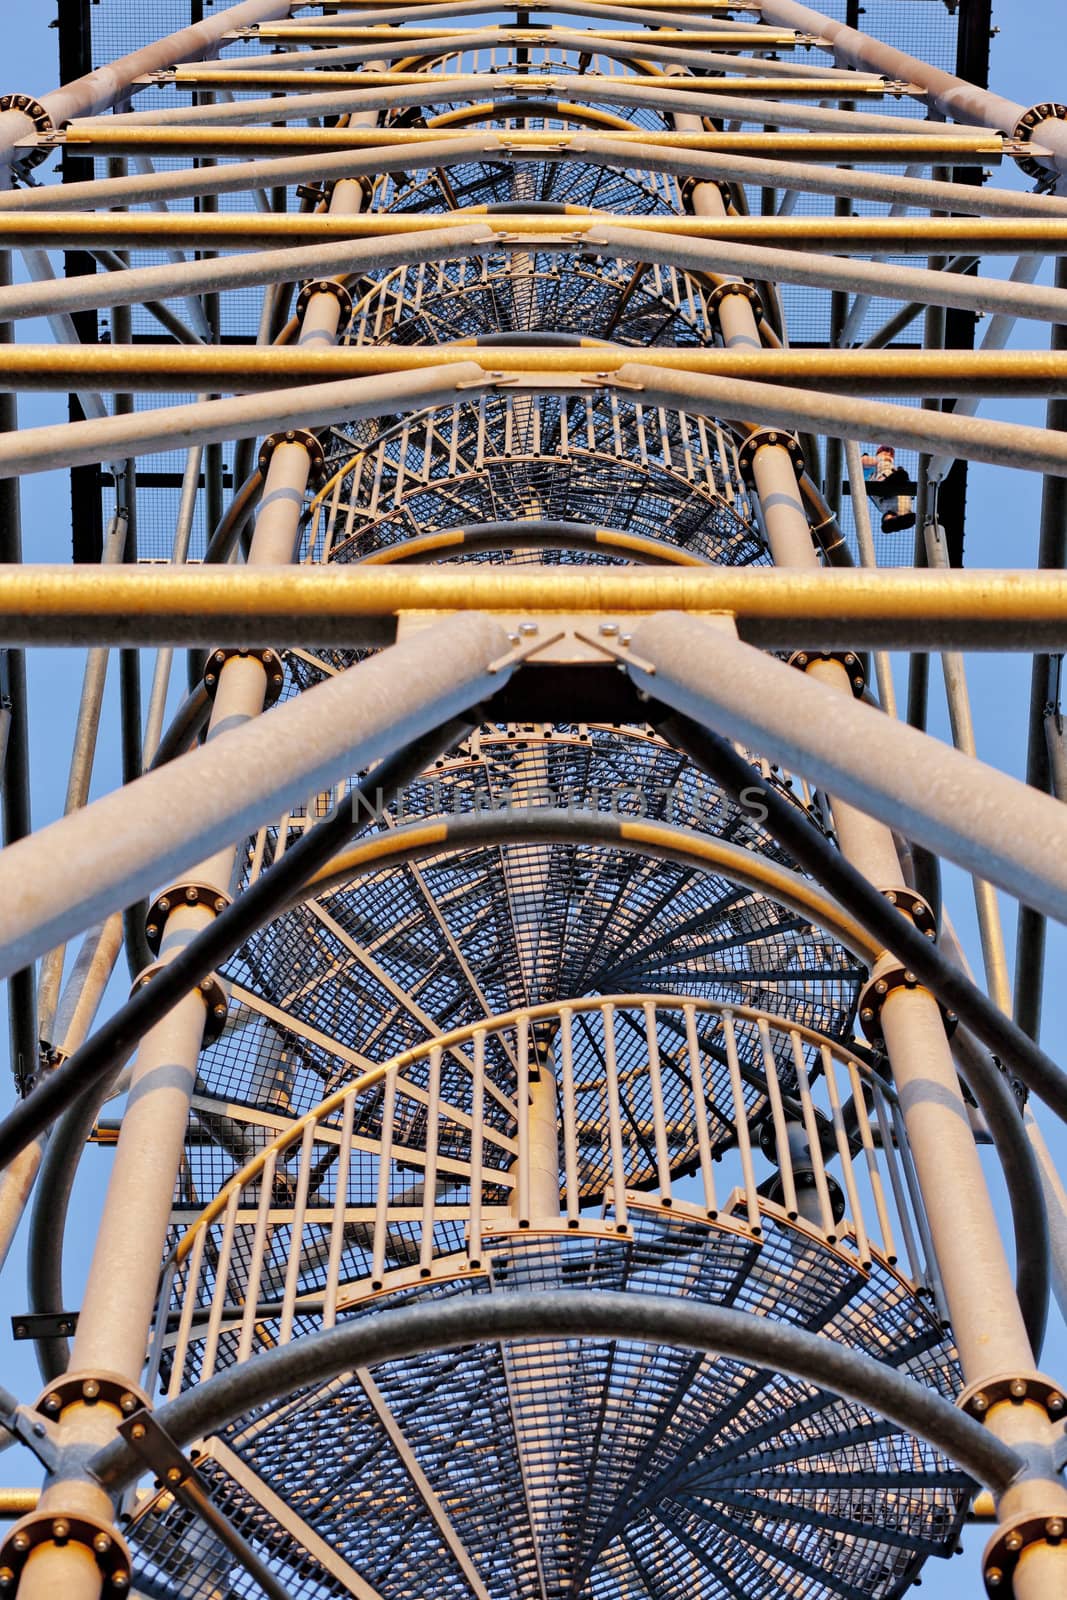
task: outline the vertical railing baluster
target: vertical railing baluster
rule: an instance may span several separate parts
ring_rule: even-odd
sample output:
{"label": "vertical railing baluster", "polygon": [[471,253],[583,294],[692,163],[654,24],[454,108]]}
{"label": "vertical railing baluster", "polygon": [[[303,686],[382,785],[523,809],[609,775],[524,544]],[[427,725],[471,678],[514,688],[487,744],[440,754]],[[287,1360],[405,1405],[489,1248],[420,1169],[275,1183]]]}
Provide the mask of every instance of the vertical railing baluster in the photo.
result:
{"label": "vertical railing baluster", "polygon": [[569,1226],[576,1227],[580,1219],[580,1183],[578,1159],[577,1110],[574,1076],[572,1027],[574,1014],[567,1006],[560,1010],[560,1044],[562,1067],[562,1086],[566,1211]]}
{"label": "vertical railing baluster", "polygon": [[721,1022],[723,1027],[729,1077],[734,1107],[734,1123],[742,1169],[745,1192],[748,1223],[753,1233],[758,1236],[762,1234],[759,1200],[753,1168],[751,1144],[737,1049],[733,1012],[726,1010],[722,1013]]}
{"label": "vertical railing baluster", "polygon": [[240,1363],[250,1358],[257,1309],[272,1206],[277,1156],[277,1149],[271,1148],[266,1151],[259,1179],[260,1190],[248,1272],[245,1288],[245,1301],[236,1361]]}
{"label": "vertical railing baluster", "polygon": [[829,1241],[836,1242],[836,1229],[819,1128],[812,1097],[809,1077],[800,1034],[795,1030],[790,1030],[790,1040],[801,1105],[802,1117],[813,1173],[820,1214],[820,1224]]}
{"label": "vertical railing baluster", "polygon": [[915,1222],[921,1243],[924,1262],[923,1280],[933,1293],[939,1314],[947,1324],[950,1320],[947,1305],[945,1301],[932,1236],[905,1126],[903,1116],[898,1103],[894,1101],[890,1107],[900,1160]]}
{"label": "vertical railing baluster", "polygon": [[295,1313],[295,1304],[299,1281],[305,1218],[311,1170],[313,1146],[317,1129],[315,1121],[308,1121],[301,1140],[296,1194],[294,1200],[279,1338],[280,1344],[284,1345],[291,1339]]}
{"label": "vertical railing baluster", "polygon": [[857,1123],[866,1163],[869,1184],[874,1201],[881,1237],[881,1249],[891,1264],[898,1260],[895,1239],[889,1216],[869,1117],[860,1074],[854,1062],[850,1060],[846,1062],[857,1119]]}
{"label": "vertical railing baluster", "polygon": [[396,1074],[395,1070],[386,1074],[383,1102],[382,1130],[379,1145],[379,1169],[374,1223],[372,1261],[372,1288],[379,1289],[383,1286],[385,1253],[387,1234],[393,1135],[395,1118]]}
{"label": "vertical railing baluster", "polygon": [[421,1276],[429,1276],[432,1269],[437,1181],[437,1164],[440,1116],[440,1090],[442,1050],[436,1046],[430,1053],[428,1088],[424,1178],[419,1265]]}
{"label": "vertical railing baluster", "polygon": [[870,1248],[866,1230],[866,1226],[854,1173],[848,1136],[844,1124],[836,1076],[837,1064],[829,1046],[825,1044],[821,1046],[821,1058],[838,1154],[841,1165],[849,1216],[854,1234],[857,1254],[862,1266],[867,1268],[871,1265]]}
{"label": "vertical railing baluster", "polygon": [[912,1225],[907,1196],[896,1155],[892,1127],[886,1110],[884,1097],[876,1084],[873,1088],[875,1112],[881,1138],[883,1154],[892,1189],[899,1227],[903,1237],[909,1272],[915,1280],[921,1279],[923,1270]]}
{"label": "vertical railing baluster", "polygon": [[517,1096],[518,1180],[516,1200],[517,1216],[520,1227],[528,1226],[531,1212],[530,1175],[530,1098],[529,1075],[529,1019],[524,1013],[517,1020]]}
{"label": "vertical railing baluster", "polygon": [[611,1157],[611,1184],[615,1214],[616,1226],[621,1232],[628,1226],[628,1210],[626,1196],[626,1187],[615,1035],[614,1006],[608,1004],[601,1007],[604,1031],[605,1065],[609,1138]]}
{"label": "vertical railing baluster", "polygon": [[696,1013],[694,1005],[686,1004],[683,1008],[685,1020],[691,1090],[693,1098],[698,1149],[704,1195],[704,1202],[709,1218],[714,1219],[719,1215],[713,1170],[713,1163],[699,1043],[696,1025]]}
{"label": "vertical railing baluster", "polygon": [[348,1187],[355,1105],[355,1094],[349,1094],[344,1101],[341,1132],[335,1171],[335,1191],[322,1322],[324,1328],[331,1328],[335,1323],[348,1197]]}
{"label": "vertical railing baluster", "polygon": [[481,1262],[482,1205],[484,1157],[485,1083],[485,1030],[480,1028],[474,1033],[473,1048],[472,1094],[470,1160],[470,1209],[468,1255],[472,1267],[479,1267]]}
{"label": "vertical railing baluster", "polygon": [[230,1263],[238,1208],[240,1200],[240,1190],[235,1187],[229,1195],[223,1214],[222,1234],[215,1266],[215,1281],[210,1310],[199,1381],[204,1382],[214,1374],[221,1326],[226,1302]]}
{"label": "vertical railing baluster", "polygon": [[661,1067],[658,1043],[655,1002],[648,1001],[643,1007],[653,1118],[653,1126],[658,1183],[661,1201],[666,1207],[671,1204],[671,1168],[664,1107]]}
{"label": "vertical railing baluster", "polygon": [[180,1316],[167,1398],[172,1400],[180,1393],[183,1386],[184,1367],[189,1344],[193,1316],[197,1305],[197,1293],[208,1226],[201,1224],[197,1229],[189,1255]]}
{"label": "vertical railing baluster", "polygon": [[767,1022],[761,1017],[757,1025],[775,1139],[775,1155],[782,1182],[784,1208],[790,1219],[796,1219],[799,1213],[787,1126],[778,1073],[778,1067]]}

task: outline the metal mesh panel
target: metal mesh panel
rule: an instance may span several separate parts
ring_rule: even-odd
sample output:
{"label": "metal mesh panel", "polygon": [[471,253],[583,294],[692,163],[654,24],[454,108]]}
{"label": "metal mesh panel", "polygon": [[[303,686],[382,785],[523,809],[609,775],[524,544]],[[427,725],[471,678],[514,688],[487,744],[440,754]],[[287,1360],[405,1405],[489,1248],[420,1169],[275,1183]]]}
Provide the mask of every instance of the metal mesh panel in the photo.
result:
{"label": "metal mesh panel", "polygon": [[[660,1345],[571,1341],[480,1346],[375,1368],[370,1392],[358,1375],[325,1383],[227,1431],[229,1445],[360,1571],[393,1594],[380,1554],[395,1548],[391,1529],[408,1517],[403,1574],[435,1592],[454,1593],[454,1563],[440,1551],[425,1492],[397,1464],[398,1434],[433,1493],[457,1546],[465,1551],[492,1595],[525,1596],[539,1592],[530,1535],[535,1534],[547,1593],[611,1597],[631,1593],[622,1574],[635,1562],[645,1575],[637,1593],[669,1592],[673,1583],[705,1594],[730,1575],[749,1592],[770,1597],[802,1580],[805,1595],[898,1595],[926,1554],[952,1548],[967,1498],[967,1482],[935,1452],[871,1413],[805,1383],[732,1360],[704,1358]],[[768,1216],[762,1241],[658,1211],[633,1212],[633,1238],[502,1236],[489,1243],[489,1278],[430,1285],[392,1295],[388,1305],[413,1304],[430,1296],[574,1288],[679,1295],[787,1321],[861,1348],[950,1396],[957,1380],[952,1350],[910,1289],[882,1264],[863,1274],[823,1245]]]}

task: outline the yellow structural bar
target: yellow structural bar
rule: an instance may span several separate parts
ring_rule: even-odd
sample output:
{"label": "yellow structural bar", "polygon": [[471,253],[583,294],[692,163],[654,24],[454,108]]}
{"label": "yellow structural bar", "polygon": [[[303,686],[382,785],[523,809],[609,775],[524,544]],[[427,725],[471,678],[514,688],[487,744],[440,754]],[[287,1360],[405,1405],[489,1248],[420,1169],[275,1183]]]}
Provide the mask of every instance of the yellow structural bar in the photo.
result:
{"label": "yellow structural bar", "polygon": [[565,243],[607,227],[667,236],[829,251],[835,254],[1028,253],[1067,254],[1067,218],[1057,216],[1029,218],[843,217],[703,217],[660,215],[627,216],[560,206],[559,212],[523,214],[474,208],[438,213],[369,213],[356,215],[237,213],[204,214],[109,212],[0,212],[0,247],[107,245],[119,247],[253,248],[269,241],[306,245],[329,241],[402,236],[480,223],[501,237],[543,237]]}
{"label": "yellow structural bar", "polygon": [[[65,145],[117,154],[241,154],[267,152],[282,154],[306,151],[364,150],[482,138],[488,150],[556,150],[596,143],[597,133],[562,130],[418,128],[174,126],[109,124],[103,119],[93,123],[71,123],[61,137]],[[909,133],[844,134],[743,132],[683,133],[621,130],[609,133],[610,141],[711,153],[810,161],[877,162],[956,160],[971,158],[999,162],[1004,156],[1005,139],[1001,134]]]}
{"label": "yellow structural bar", "polygon": [[[557,35],[560,41],[574,41],[577,46],[600,39],[616,42],[642,44],[682,44],[733,50],[790,49],[808,39],[792,30],[754,28],[749,29],[688,31],[664,28],[651,33],[646,29],[500,29],[503,45],[552,42]],[[475,29],[434,29],[424,23],[417,29],[366,26],[309,27],[298,24],[261,25],[248,37],[261,41],[330,45],[371,42],[417,43],[424,38],[435,40],[469,36]]]}
{"label": "yellow structural bar", "polygon": [[490,374],[549,374],[561,378],[609,374],[631,365],[717,377],[798,384],[827,390],[872,393],[1053,393],[1067,389],[1067,352],[1050,350],[734,349],[654,346],[640,349],[588,340],[556,345],[479,345],[471,341],[422,346],[273,347],[186,345],[9,345],[0,350],[0,388],[75,388],[91,382],[106,390],[154,389],[243,391],[415,371],[474,361]]}
{"label": "yellow structural bar", "polygon": [[[257,88],[308,92],[329,89],[354,90],[422,85],[427,91],[427,103],[450,100],[453,76],[462,81],[472,74],[363,70],[357,73],[342,70],[198,68],[194,66],[173,69],[146,82],[184,88],[239,90]],[[629,85],[674,92],[702,92],[780,98],[843,99],[923,92],[918,85],[890,83],[880,77],[857,74],[842,78],[672,75],[650,71],[636,75],[583,75],[580,86],[600,89],[609,101],[613,90]],[[526,73],[493,74],[491,82],[528,97],[533,92],[546,90],[566,92],[575,88],[574,75],[537,71]]]}
{"label": "yellow structural bar", "polygon": [[734,615],[744,636],[761,643],[818,643],[828,637],[862,644],[890,638],[905,648],[943,648],[945,640],[965,639],[986,648],[1048,648],[1053,640],[1067,644],[1067,572],[1005,570],[946,571],[835,569],[808,571],[725,567],[367,566],[354,565],[273,568],[34,566],[0,568],[0,642],[77,644],[177,637],[185,642],[305,644],[382,642],[400,614],[475,610],[508,615],[624,617],[666,611]]}

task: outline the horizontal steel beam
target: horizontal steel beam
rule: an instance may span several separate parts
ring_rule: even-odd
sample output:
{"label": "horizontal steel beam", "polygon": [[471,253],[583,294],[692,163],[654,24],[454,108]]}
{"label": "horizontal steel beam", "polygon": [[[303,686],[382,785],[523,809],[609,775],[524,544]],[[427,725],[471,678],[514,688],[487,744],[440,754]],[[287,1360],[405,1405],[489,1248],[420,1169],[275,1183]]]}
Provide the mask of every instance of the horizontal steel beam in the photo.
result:
{"label": "horizontal steel beam", "polygon": [[662,611],[733,614],[745,639],[769,647],[1059,650],[1067,647],[1067,574],[1057,572],[834,569],[814,572],[716,567],[620,569],[576,567],[302,566],[262,570],[226,567],[78,567],[42,565],[0,569],[0,642],[23,645],[176,644],[351,646],[387,641],[400,613],[477,609],[489,613],[538,617],[543,636],[560,629],[553,617],[622,619]]}
{"label": "horizontal steel beam", "polygon": [[[352,277],[367,270],[455,258],[492,255],[524,248],[521,238],[501,236],[477,222],[468,226],[382,241],[372,239],[211,257],[201,260],[115,270],[105,275],[0,287],[0,320],[13,321],[49,314],[142,303],[155,299],[327,276]],[[840,290],[1057,323],[1067,323],[1067,293],[1053,286],[833,256],[629,231],[609,226],[585,235],[585,248],[600,247],[605,257],[672,266],[692,274],[735,274],[832,290]],[[371,156],[367,164],[391,164],[393,156]]]}
{"label": "horizontal steel beam", "polygon": [[[778,126],[840,131],[897,133],[929,131],[932,137],[944,132],[941,124],[928,121],[902,122],[900,116],[730,94],[719,95],[677,87],[663,94],[657,86],[624,83],[614,76],[602,80],[613,85],[610,104],[657,110],[696,111],[718,118],[737,119]],[[409,87],[356,88],[354,75],[348,74],[348,87],[293,96],[238,100],[194,106],[156,107],[149,111],[112,113],[106,120],[109,126],[188,124],[210,125],[276,123],[322,115],[374,109],[388,110],[425,104],[425,79]],[[514,101],[516,95],[510,81],[486,73],[451,79],[448,86],[449,103]],[[575,103],[594,107],[606,98],[602,88],[587,83],[587,75],[572,74],[559,80],[569,119],[581,115]],[[971,125],[956,123],[954,132],[988,133],[988,124]],[[543,99],[541,78],[528,84]],[[24,117],[25,138],[33,131]]]}
{"label": "horizontal steel beam", "polygon": [[0,436],[0,478],[124,459],[136,454],[185,449],[197,445],[258,436],[283,429],[346,423],[358,417],[376,417],[449,402],[485,382],[481,368],[471,361],[458,366],[438,367],[429,372],[404,374],[295,388],[114,415],[90,421],[50,425]]}
{"label": "horizontal steel beam", "polygon": [[[53,139],[40,142],[79,154],[166,156],[273,156],[331,151],[388,149],[393,145],[435,144],[473,137],[468,130],[283,126],[279,127],[144,126],[107,122],[75,124]],[[999,164],[1013,148],[1001,135],[958,134],[948,129],[938,137],[913,133],[682,133],[611,130],[610,139],[633,144],[635,158],[647,147],[812,162],[906,164],[916,160],[952,164],[968,162]],[[597,136],[554,130],[477,130],[485,152],[522,147],[548,154]]]}
{"label": "horizontal steel beam", "polygon": [[279,214],[257,212],[206,214],[110,212],[90,213],[0,211],[0,246],[7,248],[247,248],[281,240],[297,246],[345,239],[386,238],[481,222],[500,235],[578,240],[597,228],[612,226],[673,236],[849,254],[927,255],[932,253],[1019,254],[1067,254],[1067,217],[932,218],[928,217],[705,217],[661,215],[618,215],[562,206],[557,211],[521,213],[472,208],[447,213]]}
{"label": "horizontal steel beam", "polygon": [[[633,363],[633,348],[583,340],[573,345],[551,346],[504,345],[346,346],[338,348],[174,345],[16,345],[5,348],[0,363],[0,390],[28,390],[221,393],[264,391],[291,384],[318,383],[475,363],[487,374],[550,374],[564,377],[617,373]],[[656,346],[640,351],[643,368],[763,382],[813,386],[819,392],[908,396],[1047,396],[1067,393],[1067,352],[1044,350],[759,350]]]}
{"label": "horizontal steel beam", "polygon": [[[140,87],[188,89],[217,92],[259,88],[298,94],[332,88],[401,88],[417,85],[430,104],[451,100],[453,79],[462,85],[471,74],[365,70],[356,76],[350,72],[324,70],[312,73],[266,67],[258,70],[190,67],[166,70],[142,81]],[[920,91],[907,83],[889,85],[882,77],[861,75],[815,77],[741,76],[735,78],[647,73],[631,75],[583,74],[583,86],[610,103],[618,89],[636,88],[651,89],[668,97],[709,92],[719,96],[741,94],[849,100]],[[568,74],[535,71],[494,74],[494,80],[507,90],[526,96],[542,92],[566,92],[572,83]]]}

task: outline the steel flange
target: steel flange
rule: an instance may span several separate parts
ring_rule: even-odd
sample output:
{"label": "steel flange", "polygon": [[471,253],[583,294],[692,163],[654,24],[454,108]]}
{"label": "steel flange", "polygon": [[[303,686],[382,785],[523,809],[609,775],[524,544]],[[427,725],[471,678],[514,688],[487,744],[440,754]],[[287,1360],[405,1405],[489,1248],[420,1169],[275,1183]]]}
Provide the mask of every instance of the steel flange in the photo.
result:
{"label": "steel flange", "polygon": [[[861,991],[858,1008],[858,1016],[864,1035],[871,1044],[881,1047],[885,1043],[881,1020],[881,1014],[885,1003],[890,994],[900,989],[914,990],[924,986],[916,974],[901,964],[871,978]],[[953,1033],[958,1023],[957,1015],[938,1002],[947,1035]]]}
{"label": "steel flange", "polygon": [[800,444],[794,435],[784,430],[771,428],[759,428],[750,433],[739,447],[737,452],[738,466],[742,478],[747,487],[754,488],[754,459],[759,450],[765,447],[775,447],[787,450],[798,479],[805,471],[805,460]]}
{"label": "steel flange", "polygon": [[788,664],[805,672],[814,661],[832,661],[841,665],[848,675],[851,689],[855,698],[862,698],[866,685],[866,676],[861,658],[852,652],[815,650],[794,651],[787,659]]}
{"label": "steel flange", "polygon": [[231,903],[231,898],[213,886],[195,883],[180,883],[168,887],[155,898],[150,906],[146,917],[145,936],[153,955],[158,953],[166,921],[171,912],[182,906],[199,906],[218,914]]}
{"label": "steel flange", "polygon": [[[1067,106],[1057,102],[1042,102],[1028,109],[1014,126],[1012,137],[1021,144],[1028,144],[1032,141],[1035,129],[1044,121],[1052,120],[1067,121]],[[1038,180],[1056,179],[1059,175],[1056,169],[1049,167],[1034,155],[1016,155],[1014,159],[1021,170]]]}
{"label": "steel flange", "polygon": [[[222,983],[215,974],[209,974],[192,986],[201,996],[206,1007],[206,1018],[203,1031],[202,1044],[205,1048],[216,1041],[224,1030],[228,1013],[228,995]],[[166,963],[156,963],[142,970],[131,987],[131,997],[166,969]]]}
{"label": "steel flange", "polygon": [[104,1597],[120,1597],[130,1593],[131,1563],[128,1546],[111,1524],[84,1514],[51,1513],[37,1511],[24,1518],[13,1527],[0,1546],[0,1594],[9,1595],[17,1592],[23,1568],[35,1550],[44,1545],[82,1545],[93,1554],[102,1575]]}
{"label": "steel flange", "polygon": [[203,679],[205,688],[210,697],[214,699],[222,671],[231,658],[253,658],[259,661],[266,676],[266,687],[264,699],[264,709],[274,705],[280,696],[284,683],[284,672],[281,659],[277,652],[270,648],[220,647],[212,652],[207,661]]}

